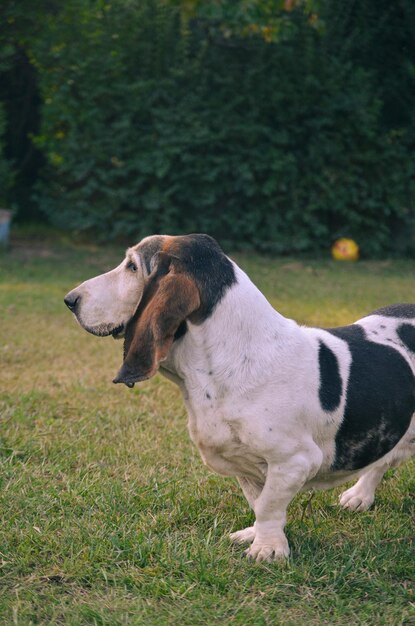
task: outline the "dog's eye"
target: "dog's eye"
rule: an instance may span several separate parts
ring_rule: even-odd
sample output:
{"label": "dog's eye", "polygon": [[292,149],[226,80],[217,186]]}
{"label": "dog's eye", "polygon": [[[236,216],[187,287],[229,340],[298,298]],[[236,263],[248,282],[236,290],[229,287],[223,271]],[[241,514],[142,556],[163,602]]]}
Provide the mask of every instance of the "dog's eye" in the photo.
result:
{"label": "dog's eye", "polygon": [[135,272],[137,271],[137,267],[136,264],[131,261],[126,265],[127,269],[133,272]]}

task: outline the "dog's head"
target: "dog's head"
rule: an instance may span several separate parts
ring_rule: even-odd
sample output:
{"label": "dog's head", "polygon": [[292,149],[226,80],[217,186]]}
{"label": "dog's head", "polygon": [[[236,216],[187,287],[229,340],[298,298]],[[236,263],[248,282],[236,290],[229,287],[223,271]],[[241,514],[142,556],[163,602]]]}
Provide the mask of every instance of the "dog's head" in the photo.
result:
{"label": "dog's head", "polygon": [[114,382],[118,383],[122,382],[130,386],[137,382],[150,378],[157,370],[161,362],[166,358],[177,332],[186,319],[196,314],[201,304],[200,293],[195,280],[187,272],[179,258],[160,251],[158,255],[156,267],[150,276],[145,288],[142,299],[135,315],[128,325],[126,330],[124,346],[124,362]]}
{"label": "dog's head", "polygon": [[157,370],[161,361],[165,359],[174,340],[185,331],[185,319],[190,318],[196,322],[203,321],[210,314],[226,288],[235,281],[232,264],[214,240],[206,235],[168,236],[156,235],[145,239],[127,251],[125,259],[113,270],[86,281],[66,295],[65,302],[82,326],[90,333],[101,336],[125,337],[124,348],[124,362],[114,382],[123,382],[129,386],[152,376]]}
{"label": "dog's head", "polygon": [[124,334],[127,324],[132,318],[141,300],[143,294],[145,283],[152,270],[157,253],[162,249],[166,237],[156,235],[144,239],[137,245],[127,250],[124,260],[117,267],[110,271],[88,280],[69,292],[64,298],[64,302],[75,315],[82,328],[95,335],[100,336],[112,335],[116,338],[121,338]]}

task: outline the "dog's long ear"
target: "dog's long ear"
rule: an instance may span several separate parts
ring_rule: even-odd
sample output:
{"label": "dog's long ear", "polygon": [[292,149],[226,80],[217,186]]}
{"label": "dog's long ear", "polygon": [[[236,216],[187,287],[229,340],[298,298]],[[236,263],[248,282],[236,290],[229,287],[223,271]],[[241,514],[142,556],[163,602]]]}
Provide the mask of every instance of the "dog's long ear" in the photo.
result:
{"label": "dog's long ear", "polygon": [[131,387],[135,383],[149,378],[155,374],[161,361],[165,359],[173,342],[175,333],[182,322],[200,307],[200,294],[195,282],[189,274],[184,272],[179,261],[164,253],[160,253],[160,258],[145,290],[142,301],[133,319],[127,327],[124,348],[124,362],[113,383],[123,383]]}

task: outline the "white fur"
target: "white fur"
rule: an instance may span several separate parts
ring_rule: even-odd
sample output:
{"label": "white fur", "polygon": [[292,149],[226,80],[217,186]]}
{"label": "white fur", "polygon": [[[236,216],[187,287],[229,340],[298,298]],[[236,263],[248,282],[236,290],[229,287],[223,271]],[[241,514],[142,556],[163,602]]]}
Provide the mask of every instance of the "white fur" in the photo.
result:
{"label": "white fur", "polygon": [[[188,324],[188,333],[173,345],[167,360],[162,366],[179,378],[189,416],[189,432],[205,463],[218,473],[237,477],[256,518],[255,526],[232,534],[230,538],[237,543],[253,542],[246,555],[257,560],[270,560],[288,556],[289,549],[284,530],[287,506],[297,492],[311,488],[326,489],[346,481],[356,475],[362,475],[356,486],[341,496],[341,505],[354,510],[364,510],[372,504],[374,491],[387,468],[414,454],[415,446],[407,444],[415,430],[414,419],[408,433],[389,454],[360,472],[330,472],[334,456],[334,438],[343,417],[348,377],[351,359],[347,343],[323,330],[301,327],[277,313],[239,267],[235,266],[237,284],[229,289],[211,316],[202,325]],[[340,407],[331,413],[322,410],[319,400],[318,338],[332,348],[337,356],[344,386]]]}
{"label": "white fur", "polygon": [[[361,476],[355,486],[344,492],[340,499],[341,505],[352,510],[366,510],[373,502],[375,489],[387,469],[414,455],[415,423],[413,418],[410,428],[394,449],[375,463],[357,472],[334,472],[330,470],[335,454],[335,437],[343,418],[351,357],[347,343],[327,331],[302,327],[277,313],[242,270],[234,264],[237,282],[227,290],[211,315],[202,323],[187,322],[187,333],[174,343],[160,370],[181,387],[189,417],[189,432],[205,463],[216,472],[237,478],[256,518],[254,526],[232,534],[232,541],[252,543],[246,554],[256,560],[272,560],[288,556],[289,548],[284,532],[287,505],[300,490],[312,488],[325,489],[349,480],[353,476]],[[90,333],[109,334],[113,328],[126,324],[134,313],[142,295],[146,272],[143,262],[135,274],[128,270],[128,258],[140,256],[133,248],[128,252],[127,259],[111,272],[85,282],[75,290],[82,297],[77,318]],[[336,354],[342,381],[342,395],[339,407],[331,412],[323,411],[319,399],[319,339]],[[379,322],[374,315],[359,321],[374,341],[386,344],[385,335],[370,335],[372,326],[378,328]],[[383,318],[388,336],[395,332],[397,321],[392,318]],[[406,360],[414,367],[406,351],[398,347]]]}
{"label": "white fur", "polygon": [[[109,335],[115,328],[124,327],[134,314],[139,303],[143,292],[145,274],[139,256],[133,248],[127,251],[125,259],[115,269],[86,281],[67,294],[66,298],[77,296],[79,300],[76,315],[79,322],[88,332],[101,336]],[[120,332],[117,337],[121,337],[123,332]],[[136,271],[128,266],[136,267]]]}

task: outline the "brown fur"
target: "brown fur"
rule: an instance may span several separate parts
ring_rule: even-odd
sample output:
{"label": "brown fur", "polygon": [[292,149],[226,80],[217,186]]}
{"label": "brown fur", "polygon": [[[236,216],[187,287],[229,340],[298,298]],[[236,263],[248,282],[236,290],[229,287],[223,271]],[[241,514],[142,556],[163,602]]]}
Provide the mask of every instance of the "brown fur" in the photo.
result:
{"label": "brown fur", "polygon": [[141,303],[134,317],[127,327],[124,348],[124,362],[114,382],[122,382],[131,386],[135,382],[149,378],[157,371],[160,363],[167,355],[179,325],[200,306],[200,295],[194,280],[183,269],[179,260],[172,257],[165,252],[160,252],[158,265],[151,276],[145,289]]}

